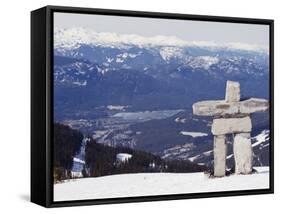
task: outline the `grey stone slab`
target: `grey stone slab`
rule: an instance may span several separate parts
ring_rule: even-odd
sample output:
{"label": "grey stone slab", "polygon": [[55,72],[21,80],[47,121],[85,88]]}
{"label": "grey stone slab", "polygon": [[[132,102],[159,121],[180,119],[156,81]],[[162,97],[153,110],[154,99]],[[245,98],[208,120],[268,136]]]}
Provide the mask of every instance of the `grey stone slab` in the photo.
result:
{"label": "grey stone slab", "polygon": [[252,173],[253,163],[253,154],[251,140],[250,133],[240,133],[235,135],[233,145],[233,149],[235,164],[235,173],[238,174],[248,174]]}
{"label": "grey stone slab", "polygon": [[234,133],[247,132],[251,132],[252,128],[252,125],[251,120],[249,116],[245,117],[239,118],[224,118],[214,119],[213,122],[212,126],[211,131],[213,135],[221,135]]}
{"label": "grey stone slab", "polygon": [[225,135],[221,135],[219,136],[214,136],[214,176],[217,177],[221,177],[225,176],[226,168],[226,160],[227,148],[226,139]]}
{"label": "grey stone slab", "polygon": [[239,108],[238,104],[228,103],[226,101],[222,100],[211,100],[209,101],[203,101],[193,104],[193,114],[201,116],[214,116],[218,115],[220,116],[227,115],[231,115],[238,114],[239,110]]}

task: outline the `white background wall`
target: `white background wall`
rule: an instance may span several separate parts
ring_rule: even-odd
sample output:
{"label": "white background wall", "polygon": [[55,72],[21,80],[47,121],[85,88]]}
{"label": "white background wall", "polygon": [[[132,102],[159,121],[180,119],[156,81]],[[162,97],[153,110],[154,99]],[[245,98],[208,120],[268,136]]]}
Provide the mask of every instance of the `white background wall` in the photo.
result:
{"label": "white background wall", "polygon": [[[279,0],[235,0],[231,1],[221,0],[123,0],[81,0],[77,1],[65,0],[28,0],[24,1],[5,0],[1,2],[0,23],[0,91],[1,95],[0,116],[0,141],[1,145],[0,156],[0,213],[20,213],[24,212],[33,213],[93,213],[173,213],[209,213],[215,211],[219,213],[265,213],[274,212],[280,205],[281,200],[280,185],[280,150],[281,146],[279,140],[281,139],[280,124],[281,103],[279,94],[281,90],[280,61],[281,16]],[[264,18],[275,19],[275,131],[275,195],[268,195],[233,197],[156,202],[124,204],[52,209],[47,210],[28,202],[29,198],[30,160],[30,75],[30,11],[49,4],[49,5],[59,5],[104,8],[136,10],[193,14]]]}

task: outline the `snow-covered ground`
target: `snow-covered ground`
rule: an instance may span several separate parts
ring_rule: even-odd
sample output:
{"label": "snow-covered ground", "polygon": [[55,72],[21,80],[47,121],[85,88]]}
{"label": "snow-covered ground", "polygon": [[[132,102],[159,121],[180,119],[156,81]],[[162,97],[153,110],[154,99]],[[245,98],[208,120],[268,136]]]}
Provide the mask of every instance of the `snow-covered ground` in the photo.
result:
{"label": "snow-covered ground", "polygon": [[115,175],[93,178],[85,178],[70,180],[70,181],[54,185],[54,201],[60,201],[75,200],[108,198],[141,196],[158,195],[207,192],[228,191],[242,190],[261,189],[265,189],[269,188],[269,167],[257,167],[258,173],[247,175],[233,175],[221,178],[210,178],[202,172],[196,173],[150,173],[128,174]]}

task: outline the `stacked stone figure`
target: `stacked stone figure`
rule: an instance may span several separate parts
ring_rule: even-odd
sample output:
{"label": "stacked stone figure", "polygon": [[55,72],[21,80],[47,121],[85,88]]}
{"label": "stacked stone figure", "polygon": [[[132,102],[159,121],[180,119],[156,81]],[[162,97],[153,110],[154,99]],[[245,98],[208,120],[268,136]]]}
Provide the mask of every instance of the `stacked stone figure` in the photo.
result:
{"label": "stacked stone figure", "polygon": [[235,164],[235,174],[248,174],[252,172],[252,163],[253,155],[251,141],[251,134],[252,126],[250,114],[256,112],[263,112],[268,110],[269,106],[268,99],[251,98],[240,102],[240,86],[239,82],[227,81],[226,88],[225,100],[217,100],[203,101],[193,104],[193,114],[204,116],[214,116],[214,118],[211,131],[214,136],[214,176],[219,177],[225,176],[226,168],[226,160],[227,152],[226,135],[231,134],[234,136],[233,149]]}

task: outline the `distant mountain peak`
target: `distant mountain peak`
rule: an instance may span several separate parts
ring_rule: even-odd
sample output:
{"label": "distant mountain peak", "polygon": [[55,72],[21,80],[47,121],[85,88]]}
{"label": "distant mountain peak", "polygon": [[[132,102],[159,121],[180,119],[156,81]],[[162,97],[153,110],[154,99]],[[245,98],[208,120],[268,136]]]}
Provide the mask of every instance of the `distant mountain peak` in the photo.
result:
{"label": "distant mountain peak", "polygon": [[175,36],[169,36],[159,35],[148,37],[143,36],[134,34],[119,34],[111,32],[97,32],[90,28],[79,27],[77,28],[54,28],[54,48],[74,49],[79,48],[83,44],[90,45],[111,47],[116,48],[116,47],[125,48],[133,45],[141,48],[148,47],[162,46],[167,47],[197,47],[209,49],[213,50],[224,49],[233,50],[252,51],[257,52],[268,53],[268,47],[254,44],[240,43],[223,43],[219,44],[211,41],[190,41],[184,40]]}

